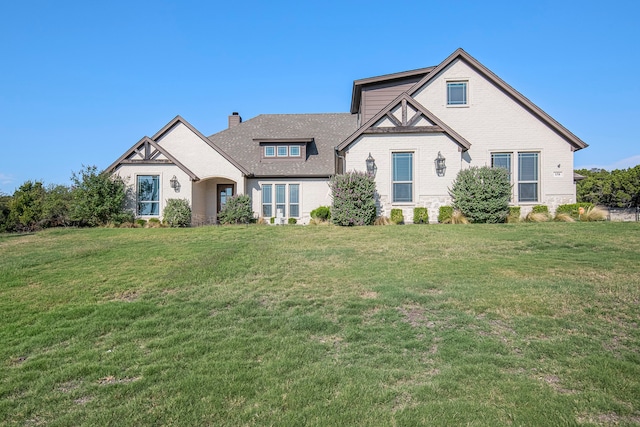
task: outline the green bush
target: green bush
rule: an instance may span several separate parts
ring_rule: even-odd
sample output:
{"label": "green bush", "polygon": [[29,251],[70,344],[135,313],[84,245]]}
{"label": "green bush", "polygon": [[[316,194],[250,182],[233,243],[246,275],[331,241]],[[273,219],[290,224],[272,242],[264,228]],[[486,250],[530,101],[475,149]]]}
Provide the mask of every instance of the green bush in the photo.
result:
{"label": "green bush", "polygon": [[147,225],[147,221],[144,219],[136,219],[135,224],[140,227],[144,228]]}
{"label": "green bush", "polygon": [[289,225],[293,225],[297,224],[297,219],[295,218],[288,218],[288,223]]}
{"label": "green bush", "polygon": [[171,227],[188,227],[191,225],[192,213],[189,201],[185,199],[168,199],[164,209],[163,220],[166,223]]}
{"label": "green bush", "polygon": [[548,206],[544,205],[535,205],[534,207],[533,205],[532,212],[535,213],[540,213],[549,214]]}
{"label": "green bush", "polygon": [[324,221],[328,221],[331,217],[331,210],[329,206],[321,206],[311,211],[311,214],[310,214],[312,218],[316,218]]}
{"label": "green bush", "polygon": [[509,212],[508,208],[511,195],[511,186],[506,169],[483,166],[464,169],[459,172],[450,190],[450,195],[452,196],[454,209],[458,209],[471,223],[503,223]]}
{"label": "green bush", "polygon": [[429,224],[428,210],[427,208],[421,207],[416,207],[413,211],[413,223],[416,224]]}
{"label": "green bush", "polygon": [[376,194],[375,181],[371,176],[363,172],[354,172],[334,176],[330,181],[330,185],[333,201],[331,211],[331,218],[334,224],[343,226],[366,225],[371,225],[375,221],[376,215],[375,192]]}
{"label": "green bush", "polygon": [[5,194],[0,192],[0,232],[8,231],[8,219],[10,211],[9,205],[11,200],[11,197]]}
{"label": "green bush", "polygon": [[438,222],[441,223],[450,223],[453,215],[454,210],[452,206],[441,206],[439,209]]}
{"label": "green bush", "polygon": [[149,218],[148,221],[148,226],[152,228],[157,228],[162,226],[162,225],[161,221],[157,218]]}
{"label": "green bush", "polygon": [[270,217],[269,222],[271,223],[269,224],[274,224],[275,222],[275,217]]}
{"label": "green bush", "polygon": [[118,176],[113,177],[107,174],[98,172],[96,166],[89,166],[77,173],[73,173],[71,180],[73,181],[71,215],[71,220],[82,226],[97,226],[109,223],[122,223],[125,217],[132,217],[124,214],[124,204],[127,196],[125,182]]}
{"label": "green bush", "polygon": [[582,207],[585,212],[589,209],[594,207],[593,203],[585,202],[578,203],[568,204],[559,205],[556,210],[556,215],[561,214],[567,214],[574,219],[578,219],[580,215],[579,212],[579,208]]}
{"label": "green bush", "polygon": [[221,211],[219,212],[218,217],[219,221],[223,224],[248,224],[254,220],[254,214],[251,205],[251,198],[247,195],[237,195],[229,198]]}
{"label": "green bush", "polygon": [[11,231],[32,231],[40,228],[40,223],[42,219],[46,193],[43,183],[38,181],[34,182],[30,181],[26,181],[14,192],[13,196],[9,201],[9,212],[7,220],[7,229]]}
{"label": "green bush", "polygon": [[402,209],[396,209],[398,208],[394,209],[391,209],[390,219],[392,223],[397,224],[404,224],[404,218]]}
{"label": "green bush", "polygon": [[511,223],[519,222],[521,217],[521,207],[519,206],[509,206],[509,213],[506,219],[506,222]]}

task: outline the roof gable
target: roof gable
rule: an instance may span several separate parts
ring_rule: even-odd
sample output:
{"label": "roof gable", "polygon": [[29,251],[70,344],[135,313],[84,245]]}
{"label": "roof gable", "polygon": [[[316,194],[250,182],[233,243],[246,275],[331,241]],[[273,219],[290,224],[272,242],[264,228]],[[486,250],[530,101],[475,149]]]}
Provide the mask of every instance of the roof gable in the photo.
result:
{"label": "roof gable", "polygon": [[440,73],[456,60],[460,59],[492,83],[499,89],[552,129],[572,145],[575,150],[586,148],[587,144],[567,129],[527,98],[504,81],[461,48],[459,48],[427,74],[410,89],[406,92],[412,96],[427,84],[438,77]]}
{"label": "roof gable", "polygon": [[184,172],[194,181],[200,180],[194,173],[181,163],[164,148],[150,138],[145,136],[135,144],[104,171],[111,172],[116,169],[119,165],[126,164],[142,163],[147,164],[173,164],[177,166]]}
{"label": "roof gable", "polygon": [[465,151],[469,149],[471,145],[468,141],[452,129],[417,101],[409,96],[407,93],[403,93],[394,100],[369,120],[354,133],[336,147],[338,151],[344,150],[352,143],[363,134],[380,133],[443,133],[447,135]]}
{"label": "roof gable", "polygon": [[179,115],[178,115],[155,134],[152,138],[155,142],[163,137],[179,124],[184,125],[200,139],[212,148],[246,176],[250,175],[249,171],[234,159],[225,151],[212,141],[206,137],[188,122]]}

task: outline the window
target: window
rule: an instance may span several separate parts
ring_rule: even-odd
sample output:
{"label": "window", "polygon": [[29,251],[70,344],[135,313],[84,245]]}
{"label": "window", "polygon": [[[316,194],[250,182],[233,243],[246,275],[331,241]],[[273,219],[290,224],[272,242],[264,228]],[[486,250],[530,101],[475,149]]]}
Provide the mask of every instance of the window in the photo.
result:
{"label": "window", "polygon": [[289,184],[289,217],[299,217],[299,184]]}
{"label": "window", "polygon": [[511,175],[511,153],[492,153],[491,158],[491,166],[494,168],[501,167],[507,170],[510,177]]}
{"label": "window", "polygon": [[137,211],[138,215],[159,215],[159,175],[137,175]]}
{"label": "window", "polygon": [[289,156],[294,157],[299,157],[300,155],[300,146],[296,145],[293,145],[289,147]]}
{"label": "window", "polygon": [[277,149],[277,156],[280,157],[287,157],[288,155],[288,147],[286,146],[278,146]]}
{"label": "window", "polygon": [[447,105],[467,105],[467,82],[447,82]]}
{"label": "window", "polygon": [[275,147],[273,146],[265,146],[265,157],[275,157]]}
{"label": "window", "polygon": [[393,161],[393,202],[412,202],[413,186],[413,166],[412,161],[413,157],[413,153],[392,153]]}
{"label": "window", "polygon": [[286,184],[275,184],[276,192],[276,213],[281,210],[283,217],[286,217]]}
{"label": "window", "polygon": [[272,184],[264,184],[262,187],[262,217],[269,218],[273,216],[272,195]]}
{"label": "window", "polygon": [[538,202],[538,153],[518,153],[518,202]]}

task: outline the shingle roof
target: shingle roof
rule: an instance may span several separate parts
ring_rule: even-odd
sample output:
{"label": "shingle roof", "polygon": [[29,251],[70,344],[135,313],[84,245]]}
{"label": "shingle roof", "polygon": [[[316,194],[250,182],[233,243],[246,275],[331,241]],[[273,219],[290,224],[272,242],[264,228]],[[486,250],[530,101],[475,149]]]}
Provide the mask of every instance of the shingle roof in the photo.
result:
{"label": "shingle roof", "polygon": [[[357,129],[357,116],[349,113],[328,113],[326,114],[263,114],[208,137],[210,141],[232,156],[234,160],[243,166],[253,175],[260,177],[271,177],[286,176],[290,177],[319,176],[329,176],[335,173],[335,148]],[[307,145],[307,158],[299,161],[283,160],[262,160],[259,139],[314,139]]]}

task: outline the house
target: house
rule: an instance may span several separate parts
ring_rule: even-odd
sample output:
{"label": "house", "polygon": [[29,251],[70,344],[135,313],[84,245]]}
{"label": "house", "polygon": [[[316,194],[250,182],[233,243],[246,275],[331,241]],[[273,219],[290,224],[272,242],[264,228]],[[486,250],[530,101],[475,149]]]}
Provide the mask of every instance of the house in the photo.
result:
{"label": "house", "polygon": [[374,173],[379,199],[379,214],[388,216],[392,208],[400,208],[410,222],[414,207],[428,207],[430,219],[437,218],[439,207],[452,203],[448,191],[459,170],[473,166],[505,167],[508,171],[513,185],[511,204],[521,206],[524,215],[535,205],[545,204],[553,211],[557,205],[576,202],[572,153],[588,145],[463,50],[459,48],[437,66],[363,79],[354,81],[350,113],[261,115],[243,122],[237,112],[230,115],[228,129],[207,137],[178,115],[152,137],[144,137],[106,169],[124,178],[132,190],[129,206],[141,218],[161,217],[166,200],[173,198],[187,199],[191,202],[194,224],[215,223],[219,211],[228,197],[237,194],[250,194],[256,216],[294,218],[303,223],[308,222],[312,209],[332,203],[328,183],[331,176],[353,170]]}

